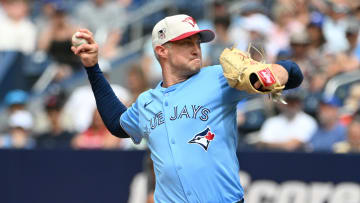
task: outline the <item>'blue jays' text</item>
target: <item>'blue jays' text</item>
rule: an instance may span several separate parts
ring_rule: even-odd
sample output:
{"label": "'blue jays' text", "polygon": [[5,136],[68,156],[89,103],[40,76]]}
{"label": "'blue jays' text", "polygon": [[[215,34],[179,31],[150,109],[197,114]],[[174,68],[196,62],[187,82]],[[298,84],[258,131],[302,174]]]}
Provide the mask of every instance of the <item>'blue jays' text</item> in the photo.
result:
{"label": "'blue jays' text", "polygon": [[[199,119],[202,121],[207,121],[209,117],[210,109],[204,107],[200,105],[186,105],[182,106],[174,106],[172,111],[170,115],[170,120],[172,121],[180,119]],[[165,122],[164,119],[165,119],[162,111],[156,113],[152,119],[149,120],[151,129],[154,129]]]}

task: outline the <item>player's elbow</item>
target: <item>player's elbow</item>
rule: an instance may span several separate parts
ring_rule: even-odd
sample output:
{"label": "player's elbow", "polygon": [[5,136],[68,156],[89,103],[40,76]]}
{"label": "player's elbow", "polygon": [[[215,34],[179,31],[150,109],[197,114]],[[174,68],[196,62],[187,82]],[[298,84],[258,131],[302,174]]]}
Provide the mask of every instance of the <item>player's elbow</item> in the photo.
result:
{"label": "player's elbow", "polygon": [[129,136],[120,125],[120,124],[116,122],[117,123],[106,124],[105,122],[105,125],[111,134],[117,137],[122,138],[129,138]]}

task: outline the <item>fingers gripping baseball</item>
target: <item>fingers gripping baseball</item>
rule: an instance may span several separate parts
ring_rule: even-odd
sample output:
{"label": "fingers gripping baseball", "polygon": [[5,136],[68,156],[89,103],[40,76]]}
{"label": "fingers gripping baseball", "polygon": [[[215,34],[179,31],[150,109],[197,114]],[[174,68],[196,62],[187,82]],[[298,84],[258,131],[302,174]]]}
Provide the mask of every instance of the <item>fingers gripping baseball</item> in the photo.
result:
{"label": "fingers gripping baseball", "polygon": [[87,43],[80,43],[80,45],[76,46],[75,45],[74,43],[71,49],[74,53],[80,57],[81,61],[85,67],[91,67],[98,63],[98,45],[95,41],[93,37],[93,35],[89,30],[85,29],[81,29],[75,33],[75,37],[78,39],[82,39],[86,40]]}

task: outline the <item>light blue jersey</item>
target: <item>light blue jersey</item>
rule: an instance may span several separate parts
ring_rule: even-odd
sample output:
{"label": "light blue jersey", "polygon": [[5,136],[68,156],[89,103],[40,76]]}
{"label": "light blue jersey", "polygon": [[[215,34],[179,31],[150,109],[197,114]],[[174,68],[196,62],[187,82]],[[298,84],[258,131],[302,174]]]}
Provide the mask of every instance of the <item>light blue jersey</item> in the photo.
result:
{"label": "light blue jersey", "polygon": [[236,106],[239,101],[249,96],[246,92],[236,90],[228,85],[220,65],[203,68],[196,74],[185,81],[166,88],[161,87],[162,82],[154,89],[142,93],[134,104],[121,116],[120,121],[122,127],[132,138],[135,143],[139,143],[143,138],[147,138],[156,176],[155,202],[164,203],[201,202],[226,203],[239,201],[244,197],[238,174],[239,168],[238,160],[236,155],[237,143]]}

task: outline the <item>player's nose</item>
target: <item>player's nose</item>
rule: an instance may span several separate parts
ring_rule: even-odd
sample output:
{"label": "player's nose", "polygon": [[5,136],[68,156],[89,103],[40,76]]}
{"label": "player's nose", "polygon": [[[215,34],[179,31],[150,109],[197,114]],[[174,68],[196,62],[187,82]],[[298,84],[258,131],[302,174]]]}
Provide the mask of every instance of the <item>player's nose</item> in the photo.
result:
{"label": "player's nose", "polygon": [[200,49],[200,45],[201,44],[197,43],[197,41],[193,41],[193,44],[192,55],[197,56],[199,56],[201,52]]}

